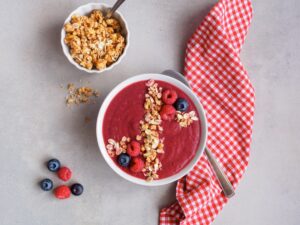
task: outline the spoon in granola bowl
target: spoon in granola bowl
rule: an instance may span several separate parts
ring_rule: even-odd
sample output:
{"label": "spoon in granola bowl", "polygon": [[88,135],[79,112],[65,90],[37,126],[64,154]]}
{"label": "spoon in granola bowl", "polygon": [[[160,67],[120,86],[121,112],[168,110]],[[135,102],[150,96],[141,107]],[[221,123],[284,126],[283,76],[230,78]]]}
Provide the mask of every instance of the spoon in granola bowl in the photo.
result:
{"label": "spoon in granola bowl", "polygon": [[117,0],[117,1],[109,11],[107,12],[106,17],[107,18],[113,17],[112,16],[117,9],[126,1],[124,0]]}

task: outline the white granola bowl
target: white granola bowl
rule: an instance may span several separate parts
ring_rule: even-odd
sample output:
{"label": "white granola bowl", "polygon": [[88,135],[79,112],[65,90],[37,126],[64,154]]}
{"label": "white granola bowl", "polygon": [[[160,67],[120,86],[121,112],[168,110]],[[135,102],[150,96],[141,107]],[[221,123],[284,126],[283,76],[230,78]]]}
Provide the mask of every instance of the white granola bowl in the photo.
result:
{"label": "white granola bowl", "polygon": [[[61,44],[64,55],[66,56],[70,63],[80,70],[84,71],[88,73],[102,73],[106,71],[110,70],[121,62],[121,61],[125,56],[127,52],[129,45],[129,39],[130,35],[127,23],[124,17],[120,12],[116,11],[113,16],[119,21],[121,26],[122,26],[122,33],[124,36],[126,41],[126,45],[121,55],[117,60],[117,61],[112,64],[104,69],[100,70],[94,69],[87,69],[78,64],[71,56],[70,54],[69,47],[65,44],[64,40],[66,35],[66,33],[63,25],[61,32]],[[88,3],[90,4],[83,5],[79,7],[72,12],[71,12],[67,18],[64,23],[64,25],[69,22],[70,22],[72,16],[76,14],[77,15],[86,15],[90,14],[93,10],[97,10],[106,11],[109,7],[108,5],[100,3]]]}
{"label": "white granola bowl", "polygon": [[[100,151],[105,160],[112,169],[119,175],[125,179],[129,181],[140,185],[149,186],[158,186],[167,184],[175,181],[186,175],[195,165],[200,158],[204,150],[206,142],[207,136],[207,123],[204,109],[199,101],[197,96],[184,84],[176,79],[165,75],[159,74],[142,74],[130,78],[122,82],[113,89],[106,97],[99,111],[98,116],[96,127],[96,131],[97,139]],[[138,178],[126,173],[120,168],[119,168],[108,154],[106,148],[105,141],[102,136],[103,124],[105,113],[109,105],[116,95],[122,90],[126,87],[134,83],[140,81],[149,80],[151,79],[167,82],[177,87],[187,94],[194,103],[197,109],[200,118],[201,126],[201,137],[197,152],[194,157],[188,165],[178,173],[166,178],[152,181],[148,183],[146,180]]]}

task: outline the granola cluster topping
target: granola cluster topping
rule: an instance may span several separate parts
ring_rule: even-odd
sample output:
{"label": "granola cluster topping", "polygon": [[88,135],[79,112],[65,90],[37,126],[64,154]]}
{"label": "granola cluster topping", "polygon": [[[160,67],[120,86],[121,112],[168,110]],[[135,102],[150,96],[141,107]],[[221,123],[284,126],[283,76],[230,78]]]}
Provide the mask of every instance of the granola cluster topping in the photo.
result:
{"label": "granola cluster topping", "polygon": [[143,141],[143,145],[141,146],[141,150],[145,159],[145,166],[143,170],[144,175],[148,181],[152,181],[154,179],[158,179],[159,177],[157,173],[162,166],[162,165],[157,155],[164,153],[164,146],[163,139],[160,139],[159,135],[163,130],[161,125],[162,121],[159,113],[163,104],[162,99],[162,88],[157,86],[159,85],[153,81],[155,80],[151,80],[146,83],[147,88],[148,86],[147,92],[145,95],[145,101],[144,105],[145,113],[144,120],[140,121],[141,134]]}
{"label": "granola cluster topping", "polygon": [[121,140],[118,142],[112,139],[108,139],[108,143],[106,147],[108,154],[112,157],[114,157],[120,155],[122,153],[126,153],[128,143],[131,141],[129,137],[127,137],[123,136]]}
{"label": "granola cluster topping", "polygon": [[118,20],[114,18],[106,19],[100,10],[95,10],[88,16],[73,15],[70,22],[65,24],[64,28],[66,33],[65,39],[64,40],[70,49],[71,57],[80,65],[85,68],[90,69],[97,68],[95,69],[101,70],[113,64],[120,56],[122,54],[126,44],[125,37],[121,34],[122,28]]}
{"label": "granola cluster topping", "polygon": [[176,120],[179,124],[182,127],[186,127],[190,126],[193,122],[198,120],[198,116],[197,118],[195,111],[191,111],[187,113],[178,111],[176,113]]}
{"label": "granola cluster topping", "polygon": [[68,84],[68,88],[67,86],[68,91],[68,95],[66,98],[66,104],[69,105],[85,103],[89,103],[93,101],[95,98],[100,96],[99,92],[89,87],[82,87],[76,88],[74,84]]}

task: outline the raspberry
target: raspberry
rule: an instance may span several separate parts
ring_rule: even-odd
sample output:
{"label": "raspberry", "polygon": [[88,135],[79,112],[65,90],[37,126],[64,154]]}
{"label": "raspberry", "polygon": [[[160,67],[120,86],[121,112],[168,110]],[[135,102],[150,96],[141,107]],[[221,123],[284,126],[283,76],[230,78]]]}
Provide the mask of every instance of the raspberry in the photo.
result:
{"label": "raspberry", "polygon": [[132,157],[138,156],[140,153],[140,143],[136,141],[131,141],[127,146],[127,154]]}
{"label": "raspberry", "polygon": [[66,167],[62,167],[58,170],[57,174],[60,179],[64,181],[68,181],[71,177],[72,175],[72,171],[68,168]]}
{"label": "raspberry", "polygon": [[70,197],[71,192],[69,187],[65,185],[61,185],[63,186],[59,186],[54,190],[54,194],[56,198],[61,199],[65,199]]}
{"label": "raspberry", "polygon": [[141,172],[144,167],[144,162],[141,158],[137,157],[136,157],[132,159],[130,166],[130,170],[133,172],[138,173],[136,172]]}
{"label": "raspberry", "polygon": [[162,120],[173,120],[175,116],[176,112],[176,109],[171,105],[164,105],[161,110],[160,113],[160,117],[161,115]]}
{"label": "raspberry", "polygon": [[171,105],[176,102],[178,95],[177,97],[177,93],[173,90],[168,90],[170,89],[166,90],[162,93],[162,99],[165,104]]}

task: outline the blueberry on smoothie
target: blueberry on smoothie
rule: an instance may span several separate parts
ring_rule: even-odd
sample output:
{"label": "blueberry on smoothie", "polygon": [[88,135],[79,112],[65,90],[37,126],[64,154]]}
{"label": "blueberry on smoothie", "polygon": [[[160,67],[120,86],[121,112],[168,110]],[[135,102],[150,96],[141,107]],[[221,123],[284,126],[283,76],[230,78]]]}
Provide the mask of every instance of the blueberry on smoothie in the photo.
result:
{"label": "blueberry on smoothie", "polygon": [[123,167],[128,167],[130,162],[130,158],[131,159],[129,155],[125,153],[123,153],[119,155],[118,158],[118,163]]}
{"label": "blueberry on smoothie", "polygon": [[189,106],[189,104],[186,100],[182,98],[178,98],[174,104],[175,109],[178,111],[182,112],[186,112]]}

